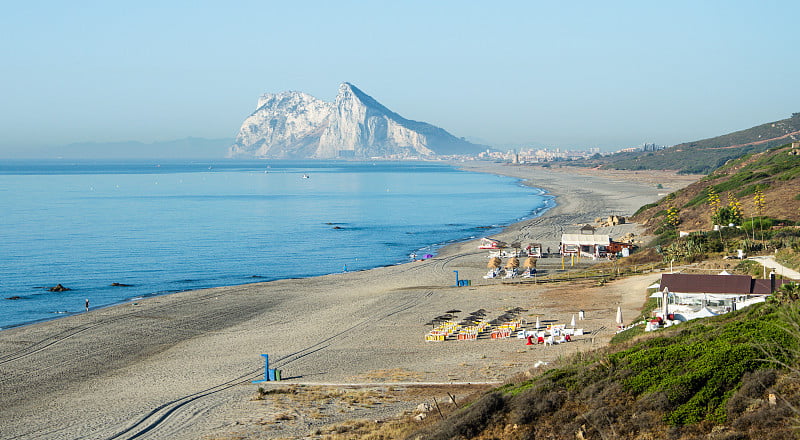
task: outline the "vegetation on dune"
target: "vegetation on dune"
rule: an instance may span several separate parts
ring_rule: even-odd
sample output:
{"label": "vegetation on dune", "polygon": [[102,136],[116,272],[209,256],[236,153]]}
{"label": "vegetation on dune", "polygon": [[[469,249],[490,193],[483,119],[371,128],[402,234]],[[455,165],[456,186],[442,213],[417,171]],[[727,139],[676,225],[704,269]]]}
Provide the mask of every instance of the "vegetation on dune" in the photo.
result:
{"label": "vegetation on dune", "polygon": [[[470,438],[491,439],[577,438],[582,439],[634,438],[638,439],[659,438],[684,439],[707,438],[732,439],[755,438],[774,439],[797,438],[800,417],[800,284],[786,284],[768,302],[716,317],[689,322],[648,334],[639,326],[614,336],[610,348],[578,355],[534,378],[512,382],[486,395],[437,424],[421,428],[407,438],[420,439]],[[654,203],[643,206],[632,219],[646,225],[658,237],[646,254],[666,262],[697,262],[712,257],[735,254],[739,249],[749,253],[776,251],[776,259],[789,267],[800,268],[800,218],[800,196],[797,189],[800,178],[800,155],[791,154],[791,146],[787,145],[733,160],[727,157],[711,175]],[[764,269],[753,261],[741,261],[735,270],[760,276]],[[643,319],[656,304],[651,300],[643,312]]]}
{"label": "vegetation on dune", "polygon": [[[408,439],[526,439],[551,438],[605,439],[616,438],[645,439],[659,438],[676,439],[787,439],[800,437],[800,284],[785,284],[768,302],[716,317],[692,321],[647,334],[640,325],[616,335],[605,349],[575,355],[541,374],[526,374],[436,419],[402,425]],[[800,227],[800,156],[785,145],[732,160],[738,153],[732,149],[709,148],[706,157],[716,161],[712,173],[687,187],[639,209],[633,218],[657,236],[651,247],[619,261],[598,264],[592,269],[624,273],[624,265],[699,262],[708,258],[734,254],[740,249],[747,253],[774,252],[777,262],[800,270]],[[762,277],[764,267],[746,259],[736,265],[735,271]],[[658,302],[650,298],[638,320],[645,319]],[[800,113],[792,117],[800,131]],[[728,141],[740,142],[733,133]],[[660,155],[651,152],[652,161]]]}
{"label": "vegetation on dune", "polygon": [[791,134],[800,131],[800,113],[795,113],[789,118],[712,138],[676,145],[656,152],[626,152],[604,157],[597,157],[581,162],[582,166],[599,166],[610,169],[645,170],[649,169],[668,170],[676,170],[685,174],[708,174],[725,165],[730,161],[748,154],[759,153],[771,148],[785,144],[793,138]]}
{"label": "vegetation on dune", "polygon": [[791,268],[795,270],[800,271],[800,240],[798,240],[790,247],[784,248],[776,252],[776,261],[783,265]]}
{"label": "vegetation on dune", "polygon": [[[649,231],[657,236],[654,243],[663,253],[665,261],[697,261],[717,253],[729,253],[741,249],[746,252],[773,251],[793,247],[800,237],[800,232],[794,227],[800,219],[800,201],[795,196],[800,180],[800,155],[790,153],[792,148],[787,144],[762,153],[749,155],[731,162],[695,183],[668,195],[658,202],[646,205],[638,210],[632,219],[646,225]],[[678,231],[690,231],[692,236],[680,238]],[[722,230],[712,231],[712,225],[720,225]]]}
{"label": "vegetation on dune", "polygon": [[422,439],[483,438],[525,439],[532,438],[668,438],[679,439],[704,437],[713,432],[721,438],[795,438],[799,392],[797,368],[800,363],[800,308],[796,303],[782,304],[776,303],[758,305],[714,318],[686,323],[671,329],[641,336],[599,352],[577,355],[561,366],[532,379],[506,385],[484,396],[468,408],[455,413],[436,425],[417,432],[408,438]]}

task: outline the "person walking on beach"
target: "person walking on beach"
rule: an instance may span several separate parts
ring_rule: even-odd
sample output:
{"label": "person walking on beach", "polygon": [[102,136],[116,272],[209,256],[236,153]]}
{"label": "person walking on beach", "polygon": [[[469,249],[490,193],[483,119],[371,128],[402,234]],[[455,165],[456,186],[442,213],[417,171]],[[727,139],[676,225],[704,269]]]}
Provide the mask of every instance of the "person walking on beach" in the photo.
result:
{"label": "person walking on beach", "polygon": [[89,310],[89,300],[88,297],[85,301],[85,307],[87,313]]}

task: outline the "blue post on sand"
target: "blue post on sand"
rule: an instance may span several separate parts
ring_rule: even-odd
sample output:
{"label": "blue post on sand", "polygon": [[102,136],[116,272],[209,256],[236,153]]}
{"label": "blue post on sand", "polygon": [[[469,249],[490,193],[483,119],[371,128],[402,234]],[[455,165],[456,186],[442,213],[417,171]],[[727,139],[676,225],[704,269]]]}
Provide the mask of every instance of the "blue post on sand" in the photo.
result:
{"label": "blue post on sand", "polygon": [[252,383],[259,383],[271,381],[277,381],[280,373],[276,373],[276,369],[269,369],[269,354],[261,354],[264,358],[265,362],[264,373],[264,379],[252,381]]}
{"label": "blue post on sand", "polygon": [[472,285],[470,280],[460,280],[459,278],[459,274],[457,270],[454,270],[456,278],[456,287],[463,287]]}

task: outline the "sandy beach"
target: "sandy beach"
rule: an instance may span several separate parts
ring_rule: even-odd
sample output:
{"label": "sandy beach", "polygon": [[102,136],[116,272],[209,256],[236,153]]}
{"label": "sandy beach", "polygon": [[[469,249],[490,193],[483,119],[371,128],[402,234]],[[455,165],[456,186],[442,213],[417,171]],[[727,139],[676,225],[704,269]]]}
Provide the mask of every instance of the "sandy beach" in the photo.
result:
{"label": "sandy beach", "polygon": [[[0,332],[0,430],[3,439],[97,439],[300,438],[335,419],[388,417],[420,402],[401,400],[371,408],[354,407],[329,418],[300,411],[290,417],[276,418],[279,411],[268,402],[251,399],[259,386],[250,382],[263,377],[263,354],[269,354],[274,368],[282,369],[284,384],[370,384],[365,386],[403,389],[407,383],[453,384],[452,391],[463,383],[499,383],[539,362],[551,362],[569,354],[605,345],[614,333],[616,308],[621,306],[625,317],[635,317],[645,300],[645,288],[660,276],[656,273],[622,279],[599,287],[590,282],[550,285],[485,280],[487,254],[473,241],[447,246],[433,259],[364,271],[175,293]],[[493,237],[509,242],[538,242],[555,250],[562,232],[575,232],[580,225],[608,215],[626,215],[695,179],[666,172],[608,172],[553,169],[485,163],[467,164],[465,169],[517,177],[556,196],[556,206],[539,217],[511,225]],[[587,317],[577,325],[588,333],[567,344],[526,346],[522,339],[425,342],[429,320],[450,310],[460,310],[459,317],[483,308],[491,319],[515,307],[523,309],[520,318],[566,324],[581,309]],[[634,224],[599,229],[613,237],[640,230]],[[542,269],[560,267],[560,258],[541,259]],[[468,287],[454,287],[455,273],[473,283]],[[491,209],[491,200],[476,202],[475,209]]]}

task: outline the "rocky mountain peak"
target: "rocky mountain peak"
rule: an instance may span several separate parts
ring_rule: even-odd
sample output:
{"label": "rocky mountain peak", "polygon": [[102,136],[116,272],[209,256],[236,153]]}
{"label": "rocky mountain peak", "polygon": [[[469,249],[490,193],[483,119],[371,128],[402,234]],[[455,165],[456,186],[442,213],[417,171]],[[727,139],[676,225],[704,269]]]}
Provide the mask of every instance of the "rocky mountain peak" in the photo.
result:
{"label": "rocky mountain peak", "polygon": [[229,153],[230,157],[289,158],[355,158],[388,157],[398,158],[411,157],[427,157],[439,154],[475,153],[483,148],[453,136],[442,129],[426,123],[408,120],[393,112],[350,83],[344,82],[340,86],[334,103],[325,102],[303,92],[264,93],[259,99],[257,109],[245,120]]}

